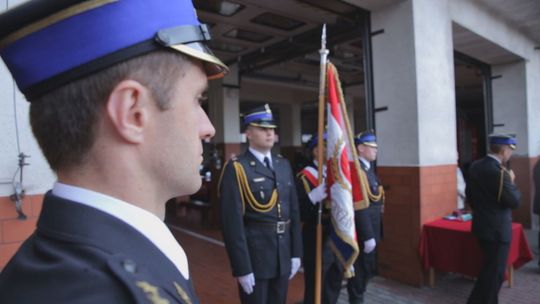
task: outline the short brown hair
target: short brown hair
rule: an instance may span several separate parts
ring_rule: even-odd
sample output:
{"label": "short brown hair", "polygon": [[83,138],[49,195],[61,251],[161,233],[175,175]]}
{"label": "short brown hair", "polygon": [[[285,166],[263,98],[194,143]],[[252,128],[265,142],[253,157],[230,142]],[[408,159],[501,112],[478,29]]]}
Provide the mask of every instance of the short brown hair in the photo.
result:
{"label": "short brown hair", "polygon": [[185,73],[185,66],[189,59],[180,53],[164,50],[149,53],[118,64],[84,78],[74,81],[32,101],[30,108],[30,121],[33,132],[49,165],[55,172],[82,163],[95,141],[97,123],[110,94],[116,85],[123,80],[130,79],[137,81],[148,88],[161,109],[166,110],[169,106],[174,82]]}

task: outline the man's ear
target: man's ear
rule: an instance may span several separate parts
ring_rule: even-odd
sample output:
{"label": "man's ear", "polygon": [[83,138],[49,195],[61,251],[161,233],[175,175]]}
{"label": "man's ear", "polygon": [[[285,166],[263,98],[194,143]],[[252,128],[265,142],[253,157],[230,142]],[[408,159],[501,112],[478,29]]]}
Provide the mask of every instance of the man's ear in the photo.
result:
{"label": "man's ear", "polygon": [[135,143],[139,143],[143,141],[144,137],[144,129],[148,121],[149,107],[152,103],[150,99],[151,94],[147,88],[138,82],[133,80],[124,80],[116,85],[109,96],[106,105],[106,111],[112,125],[119,137],[128,142]]}

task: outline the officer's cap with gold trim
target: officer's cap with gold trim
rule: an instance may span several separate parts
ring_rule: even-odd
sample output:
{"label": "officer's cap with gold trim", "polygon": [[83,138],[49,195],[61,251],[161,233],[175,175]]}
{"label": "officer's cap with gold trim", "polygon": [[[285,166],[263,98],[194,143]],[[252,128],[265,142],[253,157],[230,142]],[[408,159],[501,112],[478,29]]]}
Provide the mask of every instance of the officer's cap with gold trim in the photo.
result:
{"label": "officer's cap with gold trim", "polygon": [[22,4],[0,15],[0,54],[14,78],[19,88],[30,100],[72,81],[131,58],[159,49],[170,49],[202,61],[209,79],[219,78],[229,71],[226,65],[216,58],[204,43],[211,39],[207,27],[199,22],[191,0],[57,0],[51,1],[33,0]]}
{"label": "officer's cap with gold trim", "polygon": [[263,105],[265,106],[260,106],[255,108],[244,114],[243,126],[246,127],[250,125],[265,128],[275,128],[277,127],[273,119],[272,112],[268,104]]}
{"label": "officer's cap with gold trim", "polygon": [[514,150],[516,149],[517,141],[515,138],[515,135],[511,134],[490,134],[489,137],[489,143],[493,145],[506,145],[510,146],[511,149]]}
{"label": "officer's cap with gold trim", "polygon": [[369,130],[360,133],[355,136],[354,141],[356,146],[360,145],[361,144],[368,146],[377,148],[378,147],[375,134],[373,130]]}

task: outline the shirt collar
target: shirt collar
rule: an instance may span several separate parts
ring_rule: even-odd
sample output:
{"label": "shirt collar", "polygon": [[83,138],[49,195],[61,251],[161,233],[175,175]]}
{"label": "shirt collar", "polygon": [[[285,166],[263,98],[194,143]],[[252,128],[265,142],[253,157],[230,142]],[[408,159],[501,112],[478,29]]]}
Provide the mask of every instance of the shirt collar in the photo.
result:
{"label": "shirt collar", "polygon": [[371,164],[371,163],[364,158],[363,157],[359,157],[360,160],[364,165],[366,169],[366,170],[370,170]]}
{"label": "shirt collar", "polygon": [[270,162],[270,164],[273,168],[273,163],[272,159],[271,152],[269,152],[266,154],[264,154],[250,147],[249,146],[249,150],[255,157],[261,163],[266,166],[264,162],[264,157],[268,157]]}
{"label": "shirt collar", "polygon": [[501,163],[501,161],[496,155],[492,154],[487,154],[487,156],[492,158],[496,160],[500,165]]}
{"label": "shirt collar", "polygon": [[186,254],[163,221],[153,214],[139,207],[101,193],[74,186],[56,182],[52,190],[53,195],[97,209],[114,217],[124,222],[138,231],[151,241],[177,268],[184,277],[189,280],[189,271]]}

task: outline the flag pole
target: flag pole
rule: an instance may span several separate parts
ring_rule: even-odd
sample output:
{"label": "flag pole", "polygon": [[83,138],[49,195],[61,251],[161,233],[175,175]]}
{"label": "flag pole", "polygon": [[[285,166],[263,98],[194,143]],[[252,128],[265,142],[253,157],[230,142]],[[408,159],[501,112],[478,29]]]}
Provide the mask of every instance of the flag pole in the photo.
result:
{"label": "flag pole", "polygon": [[[322,30],[320,55],[320,71],[318,117],[318,141],[317,150],[318,172],[318,178],[319,186],[323,181],[323,165],[326,161],[323,159],[324,137],[323,139],[324,125],[325,95],[327,56],[329,52],[326,48],[326,24],[324,24]],[[316,235],[316,250],[315,273],[314,304],[321,304],[321,295],[322,251],[322,208],[323,202],[321,201],[318,208]]]}

